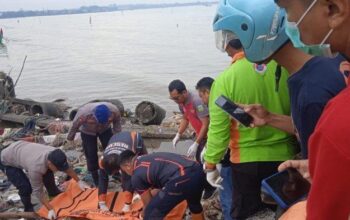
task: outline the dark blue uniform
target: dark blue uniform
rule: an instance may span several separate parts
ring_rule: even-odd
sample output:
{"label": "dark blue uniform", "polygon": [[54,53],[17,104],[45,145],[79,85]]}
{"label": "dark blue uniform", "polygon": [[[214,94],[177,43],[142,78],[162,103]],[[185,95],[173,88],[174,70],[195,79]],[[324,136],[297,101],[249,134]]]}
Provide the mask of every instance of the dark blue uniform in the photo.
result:
{"label": "dark blue uniform", "polygon": [[330,99],[337,95],[340,91],[346,87],[346,82],[344,76],[339,70],[340,64],[344,59],[343,57],[339,56],[333,59],[322,57],[315,57],[311,59],[297,72],[288,79],[288,85],[290,93],[292,118],[293,118],[293,122],[299,136],[301,146],[301,150],[303,158],[308,158],[308,140],[314,129],[322,113],[324,108]]}
{"label": "dark blue uniform", "polygon": [[[104,152],[104,156],[112,154],[115,154],[115,156],[119,156],[123,151],[127,150],[131,150],[137,155],[142,155],[147,154],[147,151],[140,134],[136,132],[121,132],[112,136]],[[100,172],[99,177],[99,195],[105,195],[107,192],[109,178],[108,177],[109,174],[101,167],[99,171]],[[133,192],[130,180],[130,176],[123,172],[122,173],[122,188],[124,191]]]}
{"label": "dark blue uniform", "polygon": [[192,213],[202,213],[202,207],[200,202],[205,182],[205,175],[200,164],[184,156],[172,153],[159,152],[138,157],[135,161],[134,168],[134,172],[131,178],[132,186],[135,191],[141,194],[152,188],[162,189],[151,201],[146,207],[144,219],[153,219],[151,220],[162,219],[178,204],[184,200],[187,201],[189,208]]}

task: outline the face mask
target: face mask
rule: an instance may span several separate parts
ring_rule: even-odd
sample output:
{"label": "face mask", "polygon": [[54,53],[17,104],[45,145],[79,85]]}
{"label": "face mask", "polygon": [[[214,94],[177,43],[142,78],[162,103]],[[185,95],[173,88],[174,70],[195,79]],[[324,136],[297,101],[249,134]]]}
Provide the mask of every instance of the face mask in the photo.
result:
{"label": "face mask", "polygon": [[326,41],[332,33],[334,29],[331,29],[319,45],[308,45],[304,44],[301,40],[300,33],[298,26],[304,18],[309,11],[310,11],[317,1],[318,0],[315,0],[304,13],[301,17],[297,23],[293,22],[290,22],[286,21],[286,25],[285,29],[286,33],[292,42],[294,47],[299,49],[306,53],[310,54],[311,55],[318,56],[333,57],[337,54],[333,54],[330,47],[330,44],[325,44]]}

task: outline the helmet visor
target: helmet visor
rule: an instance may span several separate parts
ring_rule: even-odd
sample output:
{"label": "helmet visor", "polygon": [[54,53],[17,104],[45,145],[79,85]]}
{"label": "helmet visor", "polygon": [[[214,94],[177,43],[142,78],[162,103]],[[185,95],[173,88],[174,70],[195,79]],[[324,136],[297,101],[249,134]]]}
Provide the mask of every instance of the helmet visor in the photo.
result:
{"label": "helmet visor", "polygon": [[218,49],[223,52],[225,52],[228,45],[231,40],[237,39],[237,37],[233,32],[225,30],[220,30],[215,32],[215,40],[217,49]]}

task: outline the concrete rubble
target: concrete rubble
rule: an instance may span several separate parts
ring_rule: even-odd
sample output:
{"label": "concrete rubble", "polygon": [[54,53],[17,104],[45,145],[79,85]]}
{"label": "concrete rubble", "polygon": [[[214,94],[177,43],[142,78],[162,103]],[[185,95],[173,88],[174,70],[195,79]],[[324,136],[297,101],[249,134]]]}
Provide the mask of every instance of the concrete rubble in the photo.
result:
{"label": "concrete rubble", "polygon": [[[7,128],[2,130],[2,134],[0,136],[0,148],[4,148],[16,140],[22,139],[23,140],[31,141],[56,147],[62,149],[66,154],[70,163],[81,179],[93,186],[93,182],[91,176],[88,174],[86,166],[86,160],[83,151],[79,132],[75,137],[74,146],[69,144],[66,140],[67,133],[69,128],[67,124],[62,123],[58,123],[58,125],[50,126],[44,131],[40,129],[31,130],[24,134],[21,133],[21,128]],[[16,188],[8,182],[4,173],[0,171],[0,212],[12,212],[23,211],[23,207],[18,195]],[[223,219],[218,194],[217,192],[212,198],[203,202],[203,207],[205,211],[206,220],[214,220]],[[116,176],[110,178],[109,187],[109,191],[121,191],[120,177]],[[64,173],[59,172],[55,175],[56,179],[56,183],[61,190],[65,190],[67,177]],[[180,119],[180,115],[174,115],[164,121],[164,125],[158,128],[167,127],[176,127]],[[263,219],[267,220],[274,219],[274,214],[270,211],[264,211],[249,219],[252,220]],[[36,205],[35,209],[40,207],[39,203],[33,196],[32,201]],[[188,215],[187,213],[184,219],[190,219],[189,213]],[[153,148],[150,152],[155,151]],[[22,135],[21,138],[18,134]]]}

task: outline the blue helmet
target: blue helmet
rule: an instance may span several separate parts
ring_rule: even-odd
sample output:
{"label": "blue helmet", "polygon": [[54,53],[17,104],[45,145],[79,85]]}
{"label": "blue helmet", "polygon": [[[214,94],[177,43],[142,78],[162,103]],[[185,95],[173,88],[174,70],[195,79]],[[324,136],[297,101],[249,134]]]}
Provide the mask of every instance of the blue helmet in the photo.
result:
{"label": "blue helmet", "polygon": [[220,0],[215,18],[213,24],[213,29],[216,33],[217,47],[222,50],[225,50],[230,39],[238,38],[241,42],[247,59],[253,62],[262,62],[268,59],[288,41],[288,37],[284,31],[286,15],[284,9],[279,8],[274,2],[274,0]]}

